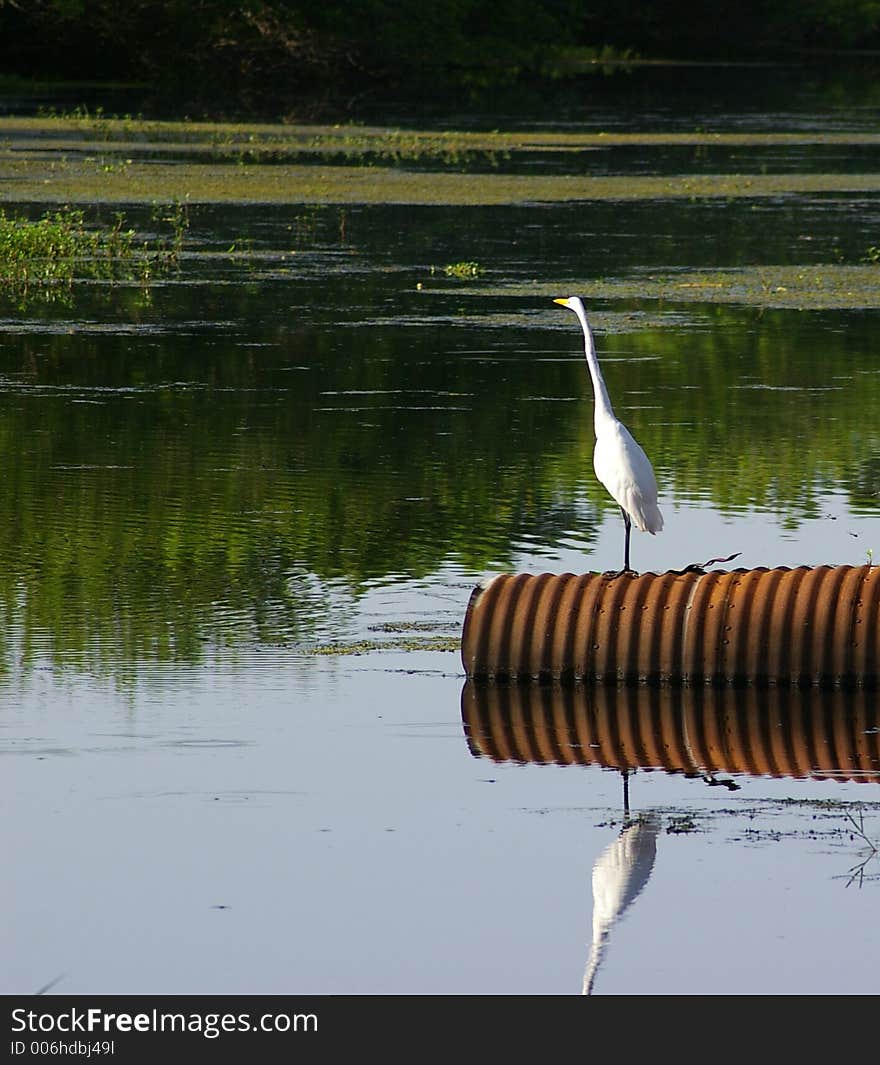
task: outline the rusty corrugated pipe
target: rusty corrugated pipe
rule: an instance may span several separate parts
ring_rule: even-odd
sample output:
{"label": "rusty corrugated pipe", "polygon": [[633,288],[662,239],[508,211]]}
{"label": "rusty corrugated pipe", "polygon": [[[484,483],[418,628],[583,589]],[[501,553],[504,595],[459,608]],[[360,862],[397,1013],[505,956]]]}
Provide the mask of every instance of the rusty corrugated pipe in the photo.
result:
{"label": "rusty corrugated pipe", "polygon": [[566,765],[596,765],[625,771],[639,769],[706,777],[722,772],[760,776],[807,778],[880,784],[880,709],[875,693],[867,691],[796,690],[781,688],[690,688],[666,686],[496,685],[467,681],[462,692],[462,721],[471,753],[494,761]]}
{"label": "rusty corrugated pipe", "polygon": [[773,684],[826,687],[851,686],[877,687],[880,655],[880,566],[809,567],[608,576],[601,574],[501,574],[472,592],[462,631],[462,660],[467,677],[491,680],[539,680],[708,684]]}

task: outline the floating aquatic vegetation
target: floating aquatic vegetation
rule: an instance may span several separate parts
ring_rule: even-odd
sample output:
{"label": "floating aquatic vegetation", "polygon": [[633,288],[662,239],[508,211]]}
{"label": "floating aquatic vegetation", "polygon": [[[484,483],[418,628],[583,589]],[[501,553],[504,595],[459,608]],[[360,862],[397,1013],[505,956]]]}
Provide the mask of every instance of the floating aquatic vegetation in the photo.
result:
{"label": "floating aquatic vegetation", "polygon": [[[668,303],[732,304],[783,309],[880,308],[880,273],[874,264],[819,263],[815,264],[774,264],[701,270],[684,270],[665,272],[641,272],[626,276],[566,281],[567,287],[589,300],[620,300],[653,303],[663,306],[662,317],[640,321],[630,313],[631,322],[623,321],[618,313],[614,322],[602,320],[602,331],[630,331],[633,326],[641,327],[676,324]],[[480,288],[481,299],[526,297],[530,300],[551,299],[557,294],[558,283],[512,283]]]}
{"label": "floating aquatic vegetation", "polygon": [[473,261],[462,261],[447,265],[443,268],[446,276],[464,280],[477,278],[485,272],[484,268],[478,263]]}

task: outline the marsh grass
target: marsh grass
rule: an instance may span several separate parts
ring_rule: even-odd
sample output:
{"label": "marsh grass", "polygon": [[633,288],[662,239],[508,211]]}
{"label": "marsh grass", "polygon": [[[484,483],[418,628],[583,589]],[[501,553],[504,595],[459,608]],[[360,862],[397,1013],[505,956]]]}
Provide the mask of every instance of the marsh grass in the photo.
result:
{"label": "marsh grass", "polygon": [[115,213],[111,224],[89,224],[82,210],[66,206],[33,219],[8,214],[0,208],[0,292],[24,302],[36,297],[45,300],[68,298],[76,281],[137,281],[147,287],[157,273],[178,265],[189,223],[186,204],[176,203],[154,207],[152,220],[167,229],[167,233],[141,239],[134,228],[128,226],[123,212]]}

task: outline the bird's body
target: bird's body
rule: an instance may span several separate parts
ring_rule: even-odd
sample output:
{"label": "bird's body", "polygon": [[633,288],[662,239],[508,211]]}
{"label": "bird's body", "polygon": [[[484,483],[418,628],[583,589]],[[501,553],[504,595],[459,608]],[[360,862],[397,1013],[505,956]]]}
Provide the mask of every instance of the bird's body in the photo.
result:
{"label": "bird's body", "polygon": [[657,485],[653,469],[644,451],[626,427],[617,418],[610,419],[597,436],[593,459],[595,475],[640,531],[654,533],[661,531],[663,527],[663,519],[657,503]]}
{"label": "bird's body", "polygon": [[584,334],[586,359],[594,390],[594,424],[596,439],[593,458],[594,470],[599,481],[604,485],[621,509],[625,526],[624,570],[630,570],[629,559],[630,526],[634,523],[637,529],[653,534],[663,530],[663,518],[657,503],[658,490],[654,471],[646,454],[627,428],[615,415],[599,365],[591,331],[581,299],[575,296],[565,299],[556,299],[555,302],[573,311],[580,321]]}

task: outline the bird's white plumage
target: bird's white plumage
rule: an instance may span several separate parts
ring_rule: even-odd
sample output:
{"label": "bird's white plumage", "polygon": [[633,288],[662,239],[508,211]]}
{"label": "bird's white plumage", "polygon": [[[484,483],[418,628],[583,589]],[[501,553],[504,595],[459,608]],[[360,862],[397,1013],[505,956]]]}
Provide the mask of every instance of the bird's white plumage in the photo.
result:
{"label": "bird's white plumage", "polygon": [[591,331],[581,299],[573,296],[553,301],[573,311],[580,321],[584,335],[586,360],[593,385],[595,402],[594,423],[596,438],[593,460],[596,475],[625,513],[626,532],[625,569],[629,564],[629,520],[640,530],[653,534],[662,530],[664,521],[657,503],[658,490],[654,471],[646,454],[627,428],[615,416],[598,362]]}
{"label": "bird's white plumage", "polygon": [[603,427],[602,432],[597,435],[593,458],[594,470],[599,481],[606,487],[613,498],[630,516],[633,523],[640,531],[656,533],[663,529],[663,518],[657,503],[658,489],[653,469],[644,451],[626,427],[614,417]]}

